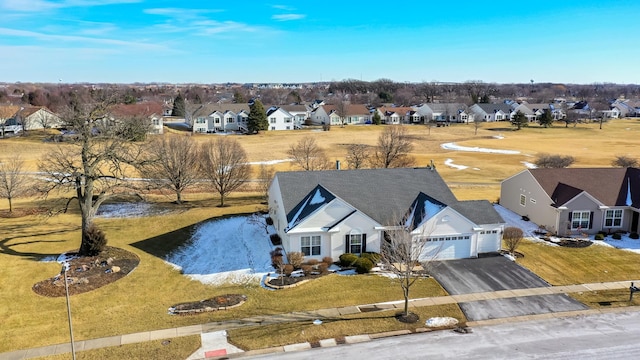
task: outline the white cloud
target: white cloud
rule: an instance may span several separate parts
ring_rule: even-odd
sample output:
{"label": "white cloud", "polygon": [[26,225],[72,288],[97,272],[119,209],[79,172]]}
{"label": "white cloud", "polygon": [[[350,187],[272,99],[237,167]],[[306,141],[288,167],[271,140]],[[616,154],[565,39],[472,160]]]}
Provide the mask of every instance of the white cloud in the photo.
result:
{"label": "white cloud", "polygon": [[85,36],[69,35],[55,35],[23,30],[19,30],[7,28],[0,28],[0,35],[3,35],[29,38],[44,41],[55,41],[76,42],[90,44],[112,45],[126,47],[131,47],[139,49],[156,50],[164,49],[164,47],[159,45],[144,42],[126,41],[114,39],[89,37]]}
{"label": "white cloud", "polygon": [[71,7],[86,7],[122,4],[138,3],[143,0],[67,0],[60,2],[56,2],[48,0],[0,0],[0,8],[20,12],[38,12]]}
{"label": "white cloud", "polygon": [[306,15],[302,14],[296,14],[290,13],[292,14],[277,14],[272,16],[272,19],[279,21],[287,21],[298,20],[302,19],[306,17]]}

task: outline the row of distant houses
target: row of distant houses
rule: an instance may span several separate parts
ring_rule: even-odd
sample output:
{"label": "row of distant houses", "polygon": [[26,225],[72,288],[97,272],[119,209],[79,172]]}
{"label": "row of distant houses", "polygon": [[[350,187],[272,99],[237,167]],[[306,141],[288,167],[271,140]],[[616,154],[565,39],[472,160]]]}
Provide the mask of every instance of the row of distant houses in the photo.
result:
{"label": "row of distant houses", "polygon": [[[532,104],[524,102],[507,101],[495,104],[480,103],[469,106],[463,103],[430,103],[407,107],[388,105],[372,108],[362,104],[341,103],[337,104],[326,104],[320,100],[307,104],[265,106],[268,125],[268,130],[274,131],[299,129],[306,125],[341,125],[370,124],[374,122],[374,117],[379,117],[381,124],[399,124],[458,123],[511,121],[518,112],[523,114],[529,122],[537,122],[547,110],[554,120],[561,120],[568,116],[568,112],[578,118],[616,118],[640,115],[640,101],[617,100],[611,104],[610,109],[594,113],[587,102],[576,102],[565,112],[566,106],[560,106],[556,103],[548,104]],[[246,132],[250,110],[250,103],[196,104],[185,120],[195,133]],[[46,128],[62,128],[62,121],[56,114],[44,107],[0,105],[0,131],[17,133],[22,131]],[[171,105],[157,102],[141,102],[136,104],[118,105],[112,111],[108,120],[115,121],[121,118],[135,116],[147,119],[150,123],[150,134],[162,134],[164,122],[171,114]]]}
{"label": "row of distant houses", "polygon": [[[60,129],[64,127],[64,123],[60,116],[47,108],[42,106],[26,106],[0,105],[0,135],[4,136],[5,134],[10,133],[16,134],[24,131],[46,129]],[[114,107],[105,122],[116,122],[120,119],[125,118],[138,117],[146,119],[149,123],[149,133],[154,134],[162,134],[164,122],[163,109],[162,104],[150,102],[149,103],[127,104],[122,104]]]}
{"label": "row of distant houses", "polygon": [[[511,120],[517,112],[522,112],[531,123],[540,119],[545,110],[551,111],[554,120],[562,120],[565,115],[564,111],[551,104],[506,103],[494,104],[476,104],[469,106],[463,103],[431,103],[408,107],[400,107],[388,105],[370,109],[367,105],[346,103],[330,104],[318,101],[308,105],[277,105],[265,107],[269,125],[267,130],[291,130],[298,129],[305,125],[336,125],[371,124],[376,112],[382,124],[421,124],[445,122],[467,123],[476,121],[487,122]],[[250,108],[250,103],[212,104],[200,105],[194,112],[189,121],[194,133],[208,133],[234,131],[246,131]]]}

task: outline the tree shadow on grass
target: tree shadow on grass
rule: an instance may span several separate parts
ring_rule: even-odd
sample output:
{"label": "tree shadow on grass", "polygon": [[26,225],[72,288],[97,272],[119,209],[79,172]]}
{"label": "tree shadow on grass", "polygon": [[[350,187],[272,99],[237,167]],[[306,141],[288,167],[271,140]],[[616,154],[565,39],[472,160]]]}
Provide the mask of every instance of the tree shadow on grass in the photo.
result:
{"label": "tree shadow on grass", "polygon": [[[20,251],[16,249],[16,247],[40,243],[61,243],[66,241],[64,240],[28,240],[29,238],[66,233],[79,230],[79,227],[71,227],[54,231],[50,231],[35,233],[27,231],[31,226],[24,224],[26,225],[18,225],[3,227],[3,230],[14,235],[12,236],[0,239],[0,254],[23,257],[29,260],[36,261],[40,261],[47,257],[52,257],[60,255],[60,253],[40,253],[25,251]],[[26,239],[23,241],[13,241],[18,239]]]}

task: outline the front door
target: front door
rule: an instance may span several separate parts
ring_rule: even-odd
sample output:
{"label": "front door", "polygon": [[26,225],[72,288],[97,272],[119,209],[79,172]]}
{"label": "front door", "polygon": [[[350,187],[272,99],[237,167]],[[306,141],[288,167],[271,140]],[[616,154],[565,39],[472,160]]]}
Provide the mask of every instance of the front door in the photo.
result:
{"label": "front door", "polygon": [[639,214],[639,213],[634,211],[633,213],[631,227],[631,232],[636,232],[637,234],[638,230]]}

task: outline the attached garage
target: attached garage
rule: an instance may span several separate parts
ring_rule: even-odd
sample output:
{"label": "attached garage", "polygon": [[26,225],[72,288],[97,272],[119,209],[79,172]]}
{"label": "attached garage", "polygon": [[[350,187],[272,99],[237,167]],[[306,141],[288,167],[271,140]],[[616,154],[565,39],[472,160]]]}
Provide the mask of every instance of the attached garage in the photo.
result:
{"label": "attached garage", "polygon": [[447,236],[429,237],[425,239],[421,260],[446,260],[468,258],[472,256],[472,241],[470,235],[459,235],[455,236]]}
{"label": "attached garage", "polygon": [[501,231],[497,229],[495,230],[485,230],[480,232],[478,236],[478,253],[483,253],[494,252],[498,251],[501,247]]}

